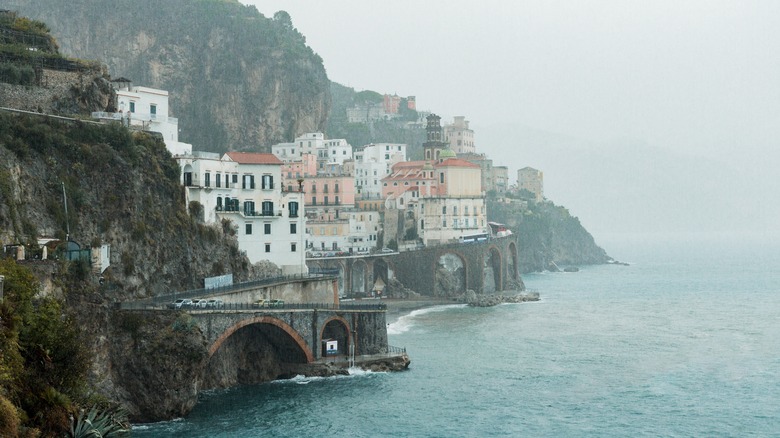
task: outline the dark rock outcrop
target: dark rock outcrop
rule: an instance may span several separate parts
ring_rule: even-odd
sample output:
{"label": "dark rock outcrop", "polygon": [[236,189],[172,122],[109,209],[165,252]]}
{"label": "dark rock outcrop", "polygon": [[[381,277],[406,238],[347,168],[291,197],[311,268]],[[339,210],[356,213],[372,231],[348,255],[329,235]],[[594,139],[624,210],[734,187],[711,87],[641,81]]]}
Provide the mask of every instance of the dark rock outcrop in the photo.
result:
{"label": "dark rock outcrop", "polygon": [[134,84],[169,90],[171,108],[179,119],[180,141],[193,143],[197,150],[254,150],[282,141],[287,141],[304,132],[324,131],[331,104],[329,82],[321,59],[305,43],[305,38],[286,20],[275,20],[262,16],[254,6],[244,6],[237,1],[141,0],[129,2],[108,2],[92,0],[10,0],[3,6],[46,23],[58,41],[63,55],[98,60],[107,64],[111,75],[131,78]]}
{"label": "dark rock outcrop", "polygon": [[571,265],[604,264],[611,260],[604,250],[597,245],[592,236],[581,224],[577,217],[571,216],[568,210],[549,201],[539,202],[515,200],[510,199],[505,202],[492,199],[487,201],[487,212],[489,220],[506,224],[518,236],[519,250],[519,266],[522,273],[534,272],[546,270],[559,271],[558,266]]}

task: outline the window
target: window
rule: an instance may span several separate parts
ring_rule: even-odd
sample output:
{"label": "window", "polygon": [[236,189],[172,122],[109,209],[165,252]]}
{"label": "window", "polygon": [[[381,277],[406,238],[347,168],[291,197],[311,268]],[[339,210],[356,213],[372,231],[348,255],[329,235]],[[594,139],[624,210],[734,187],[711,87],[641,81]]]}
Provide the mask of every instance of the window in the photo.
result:
{"label": "window", "polygon": [[255,188],[254,175],[244,175],[242,179],[242,189],[253,189]]}
{"label": "window", "polygon": [[192,186],[192,172],[186,172],[183,174],[184,184],[186,186]]}
{"label": "window", "polygon": [[297,248],[297,247],[296,243],[291,243],[291,252],[296,252]]}
{"label": "window", "polygon": [[444,173],[440,173],[440,183],[444,183]]}
{"label": "window", "polygon": [[290,223],[290,234],[297,234],[297,224],[295,223]]}
{"label": "window", "polygon": [[339,196],[335,196],[335,204],[338,205],[340,204]]}
{"label": "window", "polygon": [[290,201],[288,205],[289,213],[289,217],[298,217],[298,202],[294,201]]}
{"label": "window", "polygon": [[217,197],[216,206],[217,211],[221,211],[223,207],[222,206],[222,197]]}
{"label": "window", "polygon": [[443,206],[442,209],[442,214],[446,214],[446,206]]}
{"label": "window", "polygon": [[263,175],[262,178],[262,189],[267,190],[273,189],[274,188],[273,183],[273,176],[271,175]]}
{"label": "window", "polygon": [[317,199],[316,197],[312,197],[312,205],[315,206],[317,205]]}
{"label": "window", "polygon": [[447,227],[447,222],[445,218],[442,222],[442,227],[445,228]]}
{"label": "window", "polygon": [[215,186],[219,188],[220,186],[221,188],[221,179],[222,175],[219,173],[217,173],[216,176]]}
{"label": "window", "polygon": [[252,225],[251,223],[247,223],[246,225],[245,223],[245,234],[247,235],[251,235],[252,233]]}
{"label": "window", "polygon": [[271,201],[263,201],[262,204],[262,215],[267,216],[272,216],[274,215],[273,208],[273,202]]}
{"label": "window", "polygon": [[206,172],[204,178],[204,186],[206,187],[210,187],[210,173],[208,172]]}
{"label": "window", "polygon": [[264,226],[264,234],[268,235],[271,234],[271,224],[269,223],[265,223]]}
{"label": "window", "polygon": [[232,182],[234,185],[238,183],[238,176],[237,174],[233,174],[232,177]]}
{"label": "window", "polygon": [[[157,113],[157,105],[155,104],[150,104],[150,114],[153,116],[155,116]],[[153,118],[155,117],[151,117]]]}
{"label": "window", "polygon": [[335,193],[339,193],[339,185],[337,182],[335,185]]}
{"label": "window", "polygon": [[329,205],[329,201],[328,196],[324,196],[324,205]]}
{"label": "window", "polygon": [[130,101],[132,102],[129,103],[129,112],[131,112],[131,113],[135,112],[135,102]]}
{"label": "window", "polygon": [[270,253],[271,251],[271,245],[270,243],[266,243],[265,246],[265,253]]}
{"label": "window", "polygon": [[245,201],[244,204],[244,214],[248,216],[254,216],[255,214],[255,205],[254,201]]}

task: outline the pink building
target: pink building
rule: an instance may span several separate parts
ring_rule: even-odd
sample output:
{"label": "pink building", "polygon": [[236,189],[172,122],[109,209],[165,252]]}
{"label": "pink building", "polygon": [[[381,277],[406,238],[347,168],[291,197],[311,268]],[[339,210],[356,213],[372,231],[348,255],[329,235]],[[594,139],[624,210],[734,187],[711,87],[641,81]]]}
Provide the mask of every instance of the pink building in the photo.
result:
{"label": "pink building", "polygon": [[325,206],[352,207],[355,203],[355,191],[354,178],[351,176],[313,176],[305,179],[303,185],[305,193],[305,204],[309,207],[315,208]]}
{"label": "pink building", "polygon": [[303,154],[299,160],[285,162],[282,166],[282,188],[286,191],[298,191],[298,179],[303,178],[308,178],[309,176],[316,175],[317,161],[316,155],[312,154]]}

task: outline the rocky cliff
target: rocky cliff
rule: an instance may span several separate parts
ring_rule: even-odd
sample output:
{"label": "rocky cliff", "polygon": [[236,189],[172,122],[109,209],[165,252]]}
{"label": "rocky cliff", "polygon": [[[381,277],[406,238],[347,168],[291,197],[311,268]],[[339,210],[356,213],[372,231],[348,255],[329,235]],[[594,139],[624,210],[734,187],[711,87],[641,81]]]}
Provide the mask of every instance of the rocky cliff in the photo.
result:
{"label": "rocky cliff", "polygon": [[277,14],[274,19],[264,17],[252,6],[241,5],[237,0],[138,0],[130,2],[114,0],[9,0],[2,6],[46,23],[59,43],[61,52],[69,56],[99,60],[107,64],[111,75],[130,78],[134,84],[169,90],[172,115],[179,118],[180,141],[192,143],[195,149],[222,152],[228,150],[259,150],[276,142],[287,141],[304,132],[324,131],[331,103],[329,84],[321,58],[305,45],[305,38],[295,29],[286,13]]}
{"label": "rocky cliff", "polygon": [[549,201],[537,202],[514,199],[489,199],[487,205],[487,213],[489,220],[505,224],[518,235],[520,269],[523,273],[546,270],[558,266],[607,263],[611,258],[595,242],[592,236],[568,210]]}

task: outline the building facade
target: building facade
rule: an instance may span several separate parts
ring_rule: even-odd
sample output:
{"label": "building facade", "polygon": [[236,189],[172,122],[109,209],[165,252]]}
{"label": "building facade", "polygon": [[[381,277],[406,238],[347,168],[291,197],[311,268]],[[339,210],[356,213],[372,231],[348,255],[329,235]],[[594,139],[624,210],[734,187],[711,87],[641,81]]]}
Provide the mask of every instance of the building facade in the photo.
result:
{"label": "building facade", "polygon": [[282,191],[281,161],[272,154],[237,152],[229,152],[223,155],[199,152],[177,158],[182,170],[181,181],[185,188],[188,205],[192,202],[197,202],[202,206],[205,223],[219,223],[225,220],[231,221],[241,249],[253,264],[264,259],[273,262],[287,274],[298,274],[307,272],[305,261],[305,235],[304,194],[297,191],[290,192]]}
{"label": "building facade", "polygon": [[474,139],[474,131],[469,128],[469,121],[466,120],[464,116],[455,116],[453,123],[445,126],[444,129],[444,136],[445,140],[449,145],[450,149],[458,154],[467,153],[475,153],[476,149]]}
{"label": "building facade", "polygon": [[517,175],[518,180],[517,184],[518,190],[525,190],[533,194],[535,200],[538,202],[544,199],[543,180],[543,172],[540,171],[531,167],[525,167],[518,170]]}

